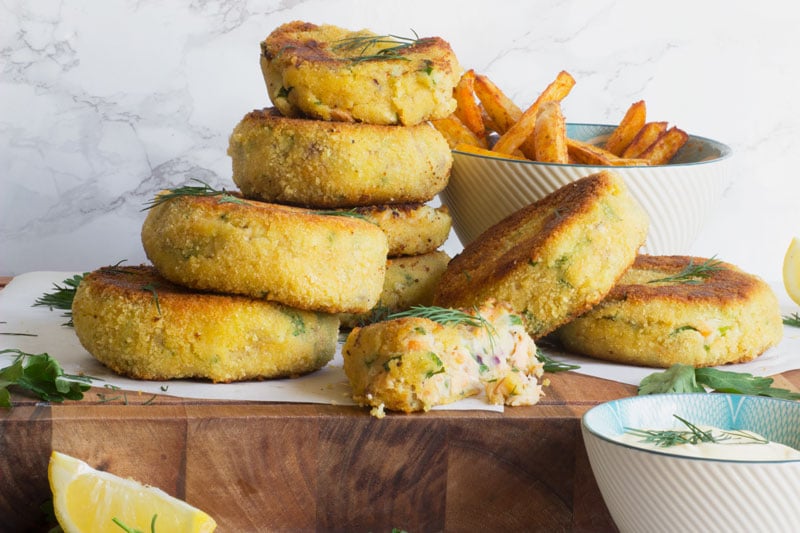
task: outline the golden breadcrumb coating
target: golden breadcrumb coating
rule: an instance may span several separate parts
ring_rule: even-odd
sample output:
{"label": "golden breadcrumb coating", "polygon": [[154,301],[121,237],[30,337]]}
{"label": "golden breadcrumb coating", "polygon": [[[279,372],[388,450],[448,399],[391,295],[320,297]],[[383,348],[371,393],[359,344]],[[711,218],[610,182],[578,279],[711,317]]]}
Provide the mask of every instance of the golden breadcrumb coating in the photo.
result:
{"label": "golden breadcrumb coating", "polygon": [[443,324],[426,318],[414,317],[397,318],[353,329],[343,347],[344,369],[353,389],[353,397],[360,405],[405,412],[426,411],[437,405],[447,404],[485,391],[490,404],[531,405],[537,403],[542,393],[538,379],[543,373],[543,366],[536,356],[536,346],[525,330],[524,319],[505,304],[489,301],[483,305],[463,312],[479,319],[476,325],[463,323]]}
{"label": "golden breadcrumb coating", "polygon": [[434,299],[436,305],[447,307],[468,307],[492,297],[510,303],[517,313],[525,314],[531,336],[536,340],[589,309],[605,297],[619,278],[633,262],[646,237],[649,221],[646,213],[629,192],[621,177],[611,171],[602,171],[569,184],[504,219],[483,233],[451,261],[439,284]]}
{"label": "golden breadcrumb coating", "polygon": [[558,329],[557,336],[569,350],[602,359],[636,365],[667,368],[676,363],[702,367],[749,361],[780,342],[783,334],[783,325],[777,298],[769,285],[756,276],[744,272],[729,263],[720,262],[704,277],[695,277],[686,282],[672,280],[658,281],[675,276],[691,266],[707,264],[708,259],[695,257],[641,255],[602,302],[590,311]]}
{"label": "golden breadcrumb coating", "polygon": [[389,125],[414,125],[430,119],[443,118],[451,114],[456,106],[452,91],[460,78],[462,70],[449,44],[439,37],[416,38],[414,43],[397,50],[399,56],[381,51],[401,43],[387,36],[377,36],[368,30],[352,31],[331,25],[317,25],[296,20],[276,28],[261,44],[261,67],[269,96],[274,105],[286,116],[307,116],[328,121],[347,121]]}
{"label": "golden breadcrumb coating", "polygon": [[319,208],[333,208],[380,204],[428,201],[446,186],[452,165],[452,154],[442,135],[428,124],[405,127],[350,123],[335,123],[299,118],[284,118],[273,109],[251,111],[236,125],[229,139],[228,153],[231,158],[233,180],[246,197],[270,202],[283,203]]}
{"label": "golden breadcrumb coating", "polygon": [[351,217],[323,215],[305,209],[228,197],[178,196],[150,208],[142,229],[142,240],[147,256],[162,275],[173,282],[196,289],[262,298],[302,309],[329,312],[365,312],[374,307],[383,288],[388,248],[386,235],[375,224]]}
{"label": "golden breadcrumb coating", "polygon": [[426,254],[391,258],[387,260],[387,270],[383,290],[375,307],[367,313],[355,314],[341,314],[340,319],[342,327],[349,328],[365,325],[384,318],[389,314],[406,310],[414,306],[430,306],[432,303],[434,291],[450,259],[446,252],[437,250]]}
{"label": "golden breadcrumb coating", "polygon": [[74,329],[82,345],[92,356],[115,372],[137,379],[160,380],[194,378],[223,382],[294,376],[310,372],[325,366],[335,353],[338,334],[338,318],[334,315],[305,311],[266,301],[246,297],[195,292],[173,284],[159,275],[152,266],[127,267],[103,267],[86,275],[77,288],[72,307]]}
{"label": "golden breadcrumb coating", "polygon": [[427,254],[436,250],[444,244],[448,237],[451,229],[452,219],[446,206],[433,207],[427,204],[419,203],[407,204],[363,206],[354,208],[354,213],[378,225],[387,235],[389,250],[388,257],[413,256]]}

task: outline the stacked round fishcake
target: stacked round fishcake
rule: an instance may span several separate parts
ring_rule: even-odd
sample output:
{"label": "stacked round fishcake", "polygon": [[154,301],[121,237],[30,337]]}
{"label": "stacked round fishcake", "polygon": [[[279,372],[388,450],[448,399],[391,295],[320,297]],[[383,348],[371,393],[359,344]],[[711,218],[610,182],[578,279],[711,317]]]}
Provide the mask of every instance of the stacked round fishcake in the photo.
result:
{"label": "stacked round fishcake", "polygon": [[461,76],[461,68],[449,44],[437,37],[407,39],[378,35],[368,30],[352,31],[331,25],[319,25],[295,20],[277,28],[261,43],[261,66],[269,97],[284,116],[306,116],[323,120],[362,122],[372,124],[392,124],[412,125],[450,115],[456,106],[452,93]]}
{"label": "stacked round fishcake", "polygon": [[[597,358],[629,364],[666,368],[677,363],[700,367],[750,361],[780,341],[784,332],[777,298],[769,285],[757,277],[744,272],[730,264],[703,258],[680,256],[653,256],[641,255],[601,303],[585,314],[560,328],[556,335],[568,349]],[[705,266],[700,275],[692,275],[698,266]]]}
{"label": "stacked round fishcake", "polygon": [[470,307],[492,298],[510,303],[514,310],[526,317],[530,335],[537,340],[588,310],[603,299],[633,262],[647,235],[648,218],[644,210],[632,196],[621,178],[613,172],[604,171],[577,180],[513,214],[487,230],[450,262],[436,290],[434,304],[445,307]]}
{"label": "stacked round fishcake", "polygon": [[129,267],[117,266],[102,268],[86,275],[79,285],[74,298],[72,309],[74,329],[81,343],[96,359],[116,372],[133,378],[160,380],[187,378],[200,378],[220,382],[292,376],[318,370],[334,356],[338,334],[338,319],[330,314],[300,310],[268,301],[240,296],[196,292],[168,281],[151,266]]}

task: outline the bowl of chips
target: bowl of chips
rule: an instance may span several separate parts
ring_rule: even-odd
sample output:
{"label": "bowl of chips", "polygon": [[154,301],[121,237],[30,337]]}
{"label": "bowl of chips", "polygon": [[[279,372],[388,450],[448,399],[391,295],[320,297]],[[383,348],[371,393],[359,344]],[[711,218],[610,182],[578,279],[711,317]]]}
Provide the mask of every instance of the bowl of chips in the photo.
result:
{"label": "bowl of chips", "polygon": [[457,111],[450,117],[432,123],[445,136],[453,150],[453,165],[449,183],[440,196],[452,216],[454,232],[465,247],[487,229],[511,214],[582,177],[604,170],[611,170],[622,177],[630,191],[650,216],[650,229],[642,252],[656,255],[687,254],[711,214],[729,179],[732,152],[729,146],[714,140],[690,134],[664,121],[647,119],[644,100],[633,103],[618,124],[567,123],[561,111],[561,102],[574,84],[574,78],[562,71],[530,107],[524,110],[517,107],[487,78],[468,71],[461,80],[471,89],[456,88]]}
{"label": "bowl of chips", "polygon": [[589,461],[600,491],[612,517],[620,531],[792,531],[800,521],[800,506],[796,505],[795,496],[800,490],[800,402],[780,398],[722,393],[672,393],[630,397],[598,404],[582,416],[581,429]]}

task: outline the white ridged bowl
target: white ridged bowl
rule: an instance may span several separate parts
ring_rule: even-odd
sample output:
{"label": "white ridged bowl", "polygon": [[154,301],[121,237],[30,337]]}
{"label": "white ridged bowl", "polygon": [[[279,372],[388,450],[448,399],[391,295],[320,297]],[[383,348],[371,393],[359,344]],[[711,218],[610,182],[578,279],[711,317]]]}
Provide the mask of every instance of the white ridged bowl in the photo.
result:
{"label": "white ridged bowl", "polygon": [[[724,144],[697,136],[692,135],[670,164],[655,166],[609,167],[571,164],[554,164],[489,157],[456,151],[449,183],[439,195],[451,213],[454,231],[464,247],[488,228],[519,209],[580,178],[607,168],[622,176],[634,197],[640,202],[650,217],[650,228],[643,252],[656,255],[687,254],[720,197],[729,175],[731,149]],[[600,144],[616,126],[591,124],[567,124],[568,138]]]}
{"label": "white ridged bowl", "polygon": [[640,396],[607,402],[589,410],[582,418],[582,433],[592,469],[608,509],[621,532],[673,532],[677,531],[774,532],[798,531],[800,527],[800,461],[736,461],[689,458],[658,451],[645,450],[615,441],[613,437],[624,432],[624,428],[657,429],[675,428],[674,413],[695,424],[754,431],[772,440],[800,449],[800,402],[763,397],[713,393],[690,393]]}

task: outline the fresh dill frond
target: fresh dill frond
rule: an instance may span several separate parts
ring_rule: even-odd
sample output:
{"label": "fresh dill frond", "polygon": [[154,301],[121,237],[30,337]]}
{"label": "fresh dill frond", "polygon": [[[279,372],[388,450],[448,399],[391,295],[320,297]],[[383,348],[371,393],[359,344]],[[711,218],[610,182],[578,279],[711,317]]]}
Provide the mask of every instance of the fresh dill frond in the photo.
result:
{"label": "fresh dill frond", "polygon": [[650,280],[646,283],[660,283],[665,282],[691,284],[700,284],[701,280],[709,277],[714,272],[723,269],[722,265],[722,261],[715,259],[716,255],[699,264],[695,264],[692,258],[689,262],[678,274],[657,279]]}
{"label": "fresh dill frond", "polygon": [[543,364],[543,368],[545,372],[555,373],[565,371],[575,370],[580,368],[580,365],[562,362],[553,359],[542,351],[539,347],[537,347],[536,354],[537,359]]}
{"label": "fresh dill frond", "polygon": [[157,283],[149,283],[142,286],[141,289],[147,291],[151,292],[153,299],[155,305],[159,316],[161,316],[160,304],[157,291]]}
{"label": "fresh dill frond", "polygon": [[477,328],[482,328],[487,332],[488,338],[492,352],[494,352],[494,343],[497,333],[493,325],[488,321],[475,309],[474,315],[458,309],[447,308],[436,306],[428,306],[416,305],[406,310],[388,315],[387,319],[407,317],[415,317],[426,318],[443,325],[464,325]]}
{"label": "fresh dill frond", "polygon": [[[359,35],[341,39],[333,45],[333,50],[353,54],[343,59],[355,62],[382,60],[409,60],[402,53],[407,49],[430,38],[420,38],[415,31],[411,30],[414,35],[413,38],[394,35]],[[379,49],[371,54],[371,49],[383,45],[390,45]]]}
{"label": "fresh dill frond", "polygon": [[749,433],[738,430],[720,430],[715,434],[713,430],[703,430],[696,425],[673,413],[674,417],[686,426],[687,430],[647,430],[631,428],[626,428],[626,432],[634,436],[641,437],[641,442],[651,444],[657,447],[664,448],[685,444],[694,445],[701,443],[720,443],[737,437],[751,440],[755,443],[766,444],[767,440],[761,439]]}
{"label": "fresh dill frond", "polygon": [[796,327],[800,328],[800,313],[795,312],[790,315],[783,316],[782,318],[785,325]]}
{"label": "fresh dill frond", "polygon": [[47,307],[51,310],[56,309],[67,311],[61,315],[69,319],[63,326],[73,327],[71,307],[79,284],[88,273],[82,274],[77,274],[70,278],[63,280],[63,285],[53,283],[54,291],[45,293],[34,301],[33,306],[42,306]]}
{"label": "fresh dill frond", "polygon": [[198,186],[186,185],[168,190],[167,192],[161,193],[156,196],[151,200],[145,203],[145,207],[141,210],[145,211],[162,204],[174,198],[189,196],[202,197],[220,197],[219,203],[244,203],[244,201],[226,190],[224,188],[220,190],[212,188],[210,185],[196,178],[190,180],[201,184]]}
{"label": "fresh dill frond", "polygon": [[347,210],[321,210],[311,212],[314,214],[328,216],[336,216],[356,218],[362,220],[369,221],[369,218],[362,213],[358,212],[359,211],[355,208]]}

